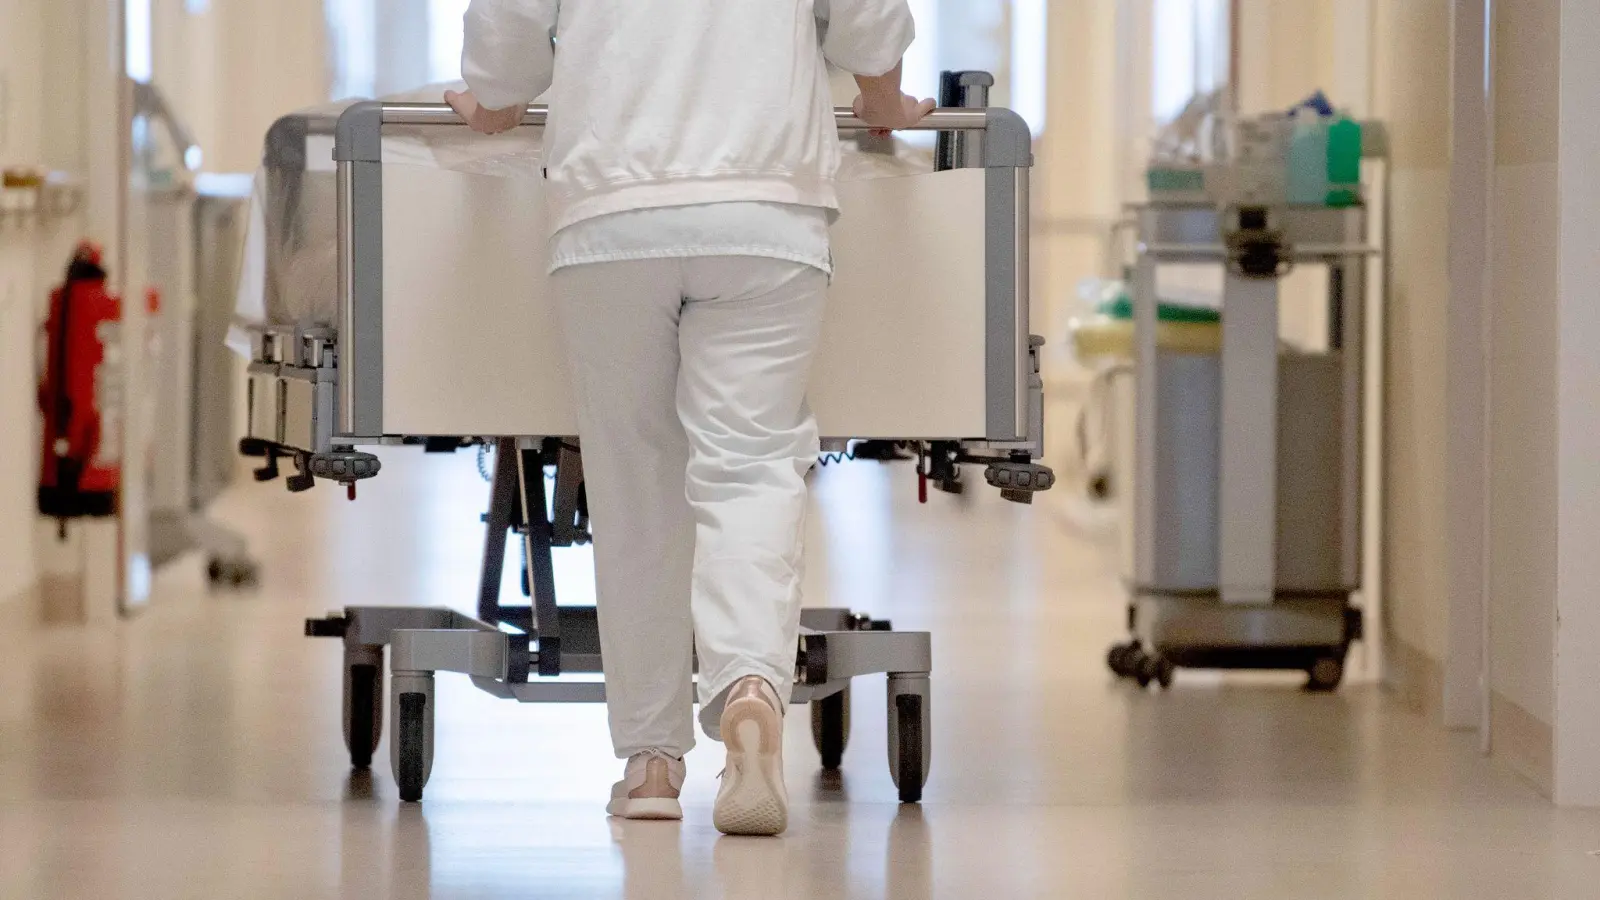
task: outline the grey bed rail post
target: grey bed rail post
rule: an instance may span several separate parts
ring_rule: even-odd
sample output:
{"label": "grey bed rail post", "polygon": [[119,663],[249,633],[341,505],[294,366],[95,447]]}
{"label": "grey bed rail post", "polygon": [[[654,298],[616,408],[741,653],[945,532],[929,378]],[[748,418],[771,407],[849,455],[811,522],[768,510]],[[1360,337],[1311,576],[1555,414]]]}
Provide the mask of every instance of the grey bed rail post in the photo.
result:
{"label": "grey bed rail post", "polygon": [[[981,71],[948,71],[941,74],[939,105],[946,108],[984,109],[989,106],[990,92],[995,83],[994,75]],[[936,171],[982,166],[983,136],[981,132],[941,131],[937,138],[935,164]]]}
{"label": "grey bed rail post", "polygon": [[383,104],[375,101],[354,104],[341,115],[334,134],[338,184],[338,368],[339,382],[337,432],[341,437],[379,437],[383,435],[383,342],[382,337],[383,289],[382,142]]}
{"label": "grey bed rail post", "polygon": [[1042,441],[1042,435],[1030,434],[1035,430],[1032,398],[1038,377],[1033,368],[1030,323],[1030,172],[1033,162],[1030,126],[1015,112],[993,106],[986,110],[988,125],[984,133],[982,150],[986,179],[987,232],[986,240],[987,398],[987,438],[992,441],[1015,442]]}

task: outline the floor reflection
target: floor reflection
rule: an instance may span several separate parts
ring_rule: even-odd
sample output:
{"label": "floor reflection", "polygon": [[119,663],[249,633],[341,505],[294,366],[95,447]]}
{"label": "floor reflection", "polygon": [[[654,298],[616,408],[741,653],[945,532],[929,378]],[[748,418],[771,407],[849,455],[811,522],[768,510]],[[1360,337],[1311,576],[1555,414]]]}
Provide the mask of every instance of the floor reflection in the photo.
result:
{"label": "floor reflection", "polygon": [[345,797],[346,801],[361,801],[374,799],[375,795],[373,776],[370,769],[363,769],[359,770],[352,770],[346,784]]}
{"label": "floor reflection", "polygon": [[[160,571],[151,609],[111,630],[0,631],[0,900],[215,900],[245,896],[265,900],[634,900],[931,900],[1419,897],[1443,900],[1594,900],[1600,814],[1556,808],[1462,741],[1359,687],[1325,698],[1258,681],[1185,679],[1170,693],[1138,692],[1105,673],[1104,647],[1124,629],[1122,596],[1106,550],[1067,535],[1042,510],[1009,505],[979,486],[963,501],[937,494],[920,507],[909,467],[867,464],[819,473],[809,599],[855,607],[934,634],[936,728],[926,806],[900,806],[887,770],[883,679],[858,682],[843,773],[820,772],[805,712],[791,718],[785,748],[793,827],[780,839],[722,839],[710,824],[722,749],[706,741],[690,755],[682,824],[608,822],[602,806],[617,772],[599,707],[501,703],[456,676],[440,676],[437,760],[423,806],[398,804],[385,737],[371,772],[351,774],[340,730],[339,647],[300,637],[299,620],[345,603],[450,603],[467,608],[475,590],[484,488],[471,457],[435,458],[395,451],[356,505],[331,490],[290,496],[278,485],[241,484],[215,511],[246,534],[263,564],[262,589],[249,595],[208,596],[200,559]],[[582,556],[573,555],[572,596],[582,597]]]}
{"label": "floor reflection", "polygon": [[932,837],[922,807],[918,805],[902,805],[890,826],[888,845],[884,862],[886,896],[911,900],[924,900],[933,896],[934,873],[933,868]]}
{"label": "floor reflection", "polygon": [[796,886],[790,869],[793,855],[798,849],[793,841],[778,838],[722,837],[715,842],[713,852],[716,880],[721,900],[783,900],[791,895],[791,888]]}
{"label": "floor reflection", "polygon": [[818,769],[812,781],[812,802],[828,803],[849,802],[848,776],[841,770]]}
{"label": "floor reflection", "polygon": [[395,816],[388,883],[389,887],[388,897],[398,900],[427,900],[433,896],[433,866],[431,833],[425,808],[419,804],[404,804],[399,807]]}
{"label": "floor reflection", "polygon": [[683,824],[674,822],[642,822],[628,821],[612,818],[611,823],[612,839],[620,854],[623,866],[623,893],[626,900],[689,900],[696,896],[685,881],[682,835]]}

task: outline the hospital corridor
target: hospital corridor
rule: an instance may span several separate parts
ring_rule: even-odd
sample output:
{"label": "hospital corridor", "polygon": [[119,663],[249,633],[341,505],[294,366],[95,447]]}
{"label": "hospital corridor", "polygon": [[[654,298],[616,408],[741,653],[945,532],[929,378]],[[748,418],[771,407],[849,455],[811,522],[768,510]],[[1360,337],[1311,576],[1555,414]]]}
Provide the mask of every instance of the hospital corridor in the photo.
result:
{"label": "hospital corridor", "polygon": [[[438,472],[404,461],[354,507],[327,490],[306,504],[272,486],[247,485],[218,506],[280,575],[250,599],[209,596],[200,565],[175,566],[157,579],[163,602],[115,634],[45,633],[7,642],[5,897],[889,897],[1584,897],[1594,884],[1595,814],[1557,810],[1517,776],[1368,687],[1308,698],[1282,677],[1234,686],[1203,680],[1161,696],[1111,681],[1104,668],[1104,646],[1121,632],[1115,578],[1097,545],[992,497],[920,510],[903,472],[843,468],[819,480],[808,589],[935,634],[938,700],[933,774],[920,807],[901,806],[885,769],[882,692],[863,678],[841,771],[822,772],[803,714],[787,728],[789,778],[798,821],[779,842],[718,837],[708,820],[720,761],[707,745],[690,753],[684,823],[609,822],[594,801],[615,777],[601,710],[591,705],[516,706],[441,677],[437,757],[424,804],[401,807],[385,764],[353,774],[339,738],[339,653],[300,636],[298,622],[355,591],[385,603],[429,603],[475,589],[476,531],[449,523],[477,517],[482,478],[464,457]],[[348,537],[396,522],[380,545]]]}
{"label": "hospital corridor", "polygon": [[1600,895],[1600,356],[1599,0],[164,0],[0,0],[0,900],[370,898],[1369,900],[1588,900]]}

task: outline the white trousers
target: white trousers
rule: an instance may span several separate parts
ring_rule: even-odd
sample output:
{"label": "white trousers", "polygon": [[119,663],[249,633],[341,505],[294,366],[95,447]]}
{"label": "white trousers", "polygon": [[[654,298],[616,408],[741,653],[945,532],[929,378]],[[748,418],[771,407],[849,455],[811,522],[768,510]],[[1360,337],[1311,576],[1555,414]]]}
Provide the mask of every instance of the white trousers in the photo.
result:
{"label": "white trousers", "polygon": [[694,745],[691,647],[698,651],[701,724],[715,740],[725,693],[743,676],[761,675],[787,699],[796,665],[807,472],[815,463],[820,438],[804,395],[821,326],[828,277],[815,267],[758,257],[707,257],[599,263],[563,268],[553,276],[575,389],[596,560],[597,597],[612,739],[619,758],[654,748],[682,757]]}

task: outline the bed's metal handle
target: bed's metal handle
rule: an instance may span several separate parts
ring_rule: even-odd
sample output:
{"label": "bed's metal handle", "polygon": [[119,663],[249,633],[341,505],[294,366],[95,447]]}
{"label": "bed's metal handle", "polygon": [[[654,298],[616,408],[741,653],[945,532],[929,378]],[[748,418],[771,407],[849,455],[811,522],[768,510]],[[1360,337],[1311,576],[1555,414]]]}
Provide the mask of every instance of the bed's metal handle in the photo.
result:
{"label": "bed's metal handle", "polygon": [[[464,126],[464,121],[447,105],[442,103],[386,102],[382,104],[382,124],[389,125],[432,126]],[[988,128],[989,120],[986,109],[945,108],[935,110],[915,126],[903,130],[924,131],[980,131]],[[874,127],[856,117],[849,107],[838,107],[833,111],[840,131],[868,130]],[[545,126],[548,115],[548,107],[544,105],[529,105],[522,121],[523,126]]]}

